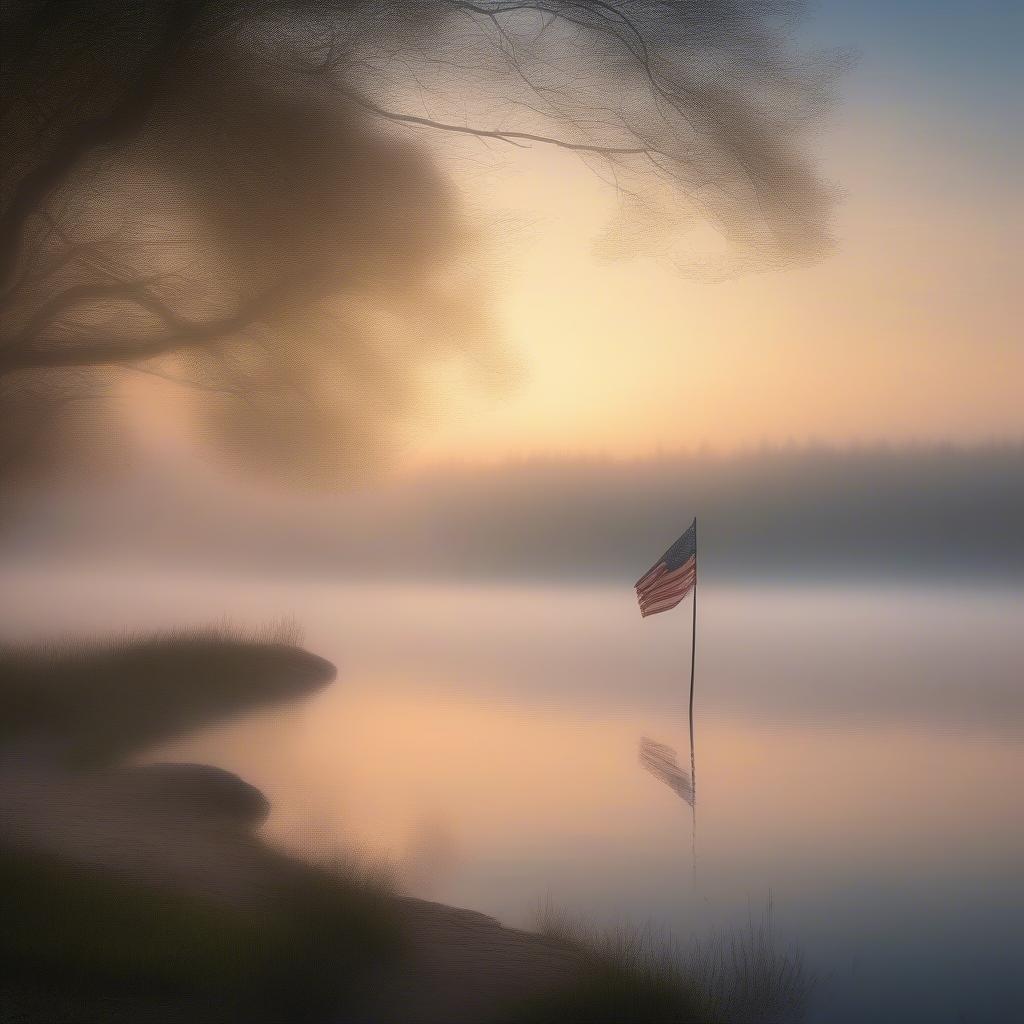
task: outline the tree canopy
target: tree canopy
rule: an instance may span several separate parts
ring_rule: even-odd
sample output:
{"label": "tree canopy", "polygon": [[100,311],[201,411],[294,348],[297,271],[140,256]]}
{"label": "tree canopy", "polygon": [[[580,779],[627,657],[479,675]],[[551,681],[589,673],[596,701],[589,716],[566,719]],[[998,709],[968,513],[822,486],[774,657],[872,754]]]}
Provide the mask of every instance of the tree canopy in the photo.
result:
{"label": "tree canopy", "polygon": [[673,204],[694,210],[738,246],[765,259],[814,255],[826,242],[830,198],[804,154],[804,134],[826,103],[832,62],[795,53],[786,31],[797,9],[790,0],[478,0],[8,0],[2,5],[0,87],[4,156],[0,182],[0,471],[79,454],[114,425],[102,419],[108,383],[123,372],[157,375],[186,386],[206,435],[235,461],[295,480],[334,481],[372,465],[397,422],[420,401],[423,368],[437,357],[462,353],[485,365],[496,348],[475,228],[436,153],[437,140],[472,139],[488,147],[551,146],[576,153],[617,190],[632,218],[654,222]]}

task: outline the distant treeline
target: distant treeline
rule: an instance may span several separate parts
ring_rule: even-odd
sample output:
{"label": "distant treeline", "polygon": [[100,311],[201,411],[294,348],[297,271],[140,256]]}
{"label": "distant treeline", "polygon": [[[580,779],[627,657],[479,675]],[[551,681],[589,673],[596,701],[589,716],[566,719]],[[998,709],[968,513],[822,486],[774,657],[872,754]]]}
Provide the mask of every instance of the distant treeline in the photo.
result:
{"label": "distant treeline", "polygon": [[128,490],[68,493],[59,499],[9,499],[0,540],[8,553],[66,558],[79,553],[263,570],[421,577],[633,581],[696,515],[699,520],[699,558],[704,578],[907,577],[933,580],[972,577],[1024,582],[1024,443],[980,448],[826,449],[775,450],[732,456],[692,454],[628,461],[568,459],[527,460],[488,467],[451,467],[396,477],[342,496],[303,499],[235,490],[218,478],[159,478]]}

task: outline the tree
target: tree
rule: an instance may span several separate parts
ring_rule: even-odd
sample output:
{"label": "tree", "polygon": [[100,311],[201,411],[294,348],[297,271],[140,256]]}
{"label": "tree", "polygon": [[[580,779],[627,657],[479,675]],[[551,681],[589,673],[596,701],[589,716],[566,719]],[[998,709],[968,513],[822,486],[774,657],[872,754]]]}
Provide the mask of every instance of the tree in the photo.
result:
{"label": "tree", "polygon": [[452,184],[431,154],[431,141],[467,139],[492,147],[549,145],[574,152],[610,181],[633,218],[652,222],[685,203],[759,256],[807,255],[823,246],[829,197],[802,155],[801,136],[826,101],[830,63],[793,55],[783,30],[794,5],[788,0],[411,0],[10,0],[1,7],[3,169],[0,184],[0,468],[81,453],[75,442],[115,428],[100,418],[111,382],[124,372],[156,375],[187,386],[207,435],[237,461],[297,480],[336,479],[373,463],[392,426],[418,401],[420,370],[439,354],[467,352],[485,363],[495,351],[475,232]]}

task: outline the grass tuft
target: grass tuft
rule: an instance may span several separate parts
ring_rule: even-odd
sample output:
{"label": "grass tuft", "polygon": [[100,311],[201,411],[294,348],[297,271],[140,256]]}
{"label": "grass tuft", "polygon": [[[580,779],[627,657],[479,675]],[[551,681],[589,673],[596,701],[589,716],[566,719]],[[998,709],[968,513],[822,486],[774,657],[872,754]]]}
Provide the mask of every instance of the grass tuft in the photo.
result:
{"label": "grass tuft", "polygon": [[650,925],[640,926],[625,924],[602,930],[546,902],[540,910],[538,925],[542,933],[579,951],[584,964],[583,978],[575,987],[520,1008],[509,1020],[526,1024],[573,1022],[640,1024],[787,1024],[801,1019],[812,984],[798,952],[781,949],[775,932],[773,903],[770,899],[761,921],[750,920],[744,929],[684,945]]}
{"label": "grass tuft", "polygon": [[682,961],[689,976],[695,979],[713,1013],[713,1020],[744,1023],[749,1022],[786,1022],[800,1020],[813,987],[813,979],[805,967],[800,950],[781,948],[775,930],[773,901],[770,896],[761,919],[749,918],[746,927],[732,932],[720,933],[692,944]]}

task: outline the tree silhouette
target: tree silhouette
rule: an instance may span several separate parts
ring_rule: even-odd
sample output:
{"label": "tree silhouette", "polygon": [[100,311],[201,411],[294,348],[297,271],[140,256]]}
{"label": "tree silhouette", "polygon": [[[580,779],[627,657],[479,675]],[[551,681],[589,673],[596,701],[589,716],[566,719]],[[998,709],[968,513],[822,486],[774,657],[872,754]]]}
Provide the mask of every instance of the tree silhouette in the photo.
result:
{"label": "tree silhouette", "polygon": [[440,140],[470,139],[490,147],[551,146],[575,152],[615,187],[637,232],[647,232],[684,204],[758,256],[803,256],[823,246],[829,197],[802,155],[802,135],[827,98],[830,61],[796,56],[785,42],[789,0],[625,0],[621,2],[406,0],[14,0],[2,6],[2,123],[4,154],[0,183],[0,472],[81,455],[117,427],[104,418],[110,386],[128,372],[154,375],[186,386],[202,429],[232,460],[297,481],[335,480],[370,466],[422,392],[424,371],[436,358],[465,352],[486,370],[498,365],[475,231],[431,149]]}

